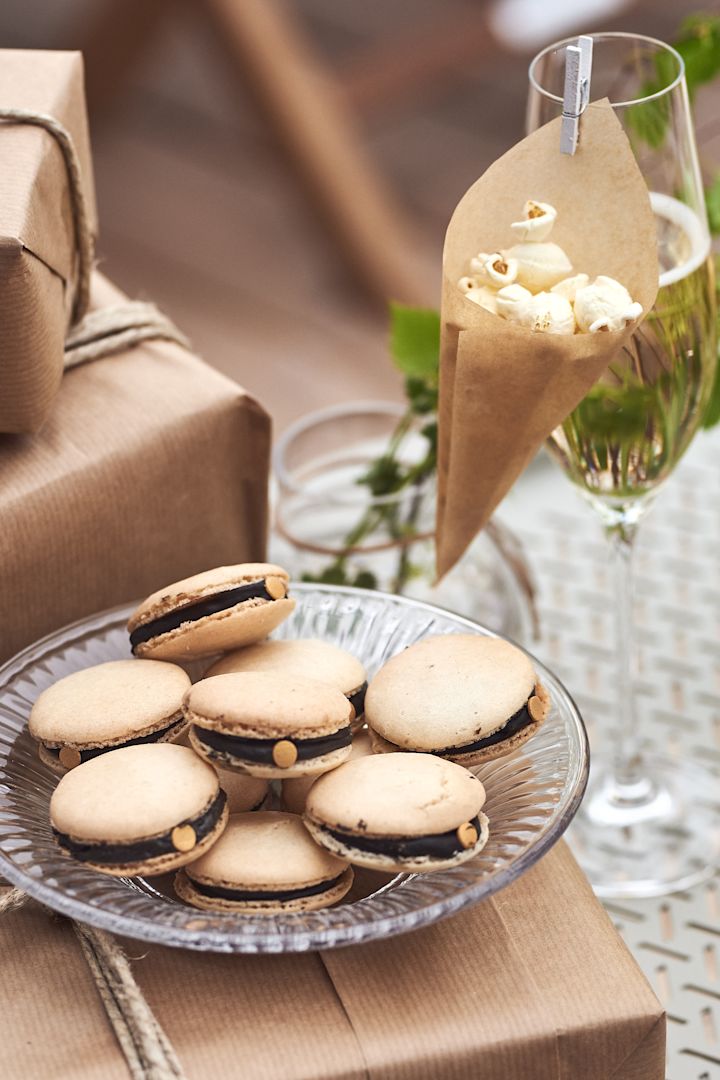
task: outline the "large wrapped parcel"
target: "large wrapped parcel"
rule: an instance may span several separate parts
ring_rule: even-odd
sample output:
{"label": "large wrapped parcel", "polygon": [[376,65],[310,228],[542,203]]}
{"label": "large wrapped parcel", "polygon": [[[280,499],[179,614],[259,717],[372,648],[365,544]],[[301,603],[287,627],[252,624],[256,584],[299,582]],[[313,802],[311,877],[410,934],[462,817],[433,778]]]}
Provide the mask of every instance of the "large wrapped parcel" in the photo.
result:
{"label": "large wrapped parcel", "polygon": [[[71,621],[121,603],[136,600],[167,583],[215,565],[263,559],[265,550],[270,433],[270,418],[244,390],[175,343],[148,342],[122,353],[67,370],[49,420],[37,436],[0,435],[0,661],[47,633]],[[93,288],[93,302],[101,307],[123,300],[122,294],[98,277]]]}
{"label": "large wrapped parcel", "polygon": [[515,243],[510,228],[530,199],[544,202],[558,210],[551,238],[569,257],[574,273],[610,277],[621,282],[648,315],[658,288],[657,240],[649,194],[627,138],[607,101],[591,103],[581,118],[581,140],[574,156],[560,154],[560,119],[555,119],[523,140],[492,165],[459,202],[448,227],[443,260],[437,532],[437,569],[440,577],[453,566],[545,440],[581,400],[631,335],[638,323],[621,330],[591,333],[542,333],[508,321],[467,299],[458,285],[474,255],[506,249]]}

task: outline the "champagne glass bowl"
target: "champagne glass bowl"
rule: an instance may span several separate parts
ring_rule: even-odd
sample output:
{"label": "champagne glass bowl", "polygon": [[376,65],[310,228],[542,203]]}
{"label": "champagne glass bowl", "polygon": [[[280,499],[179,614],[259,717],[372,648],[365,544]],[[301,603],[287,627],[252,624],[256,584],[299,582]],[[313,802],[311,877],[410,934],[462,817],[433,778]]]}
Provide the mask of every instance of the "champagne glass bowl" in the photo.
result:
{"label": "champagne glass bowl", "polygon": [[[657,225],[659,289],[654,307],[596,385],[549,439],[549,451],[600,517],[614,567],[617,659],[617,722],[594,751],[588,795],[573,832],[576,851],[597,892],[603,896],[649,896],[689,887],[712,873],[718,854],[715,778],[694,764],[669,760],[662,753],[642,755],[634,697],[634,651],[632,631],[632,554],[637,528],[701,424],[713,392],[717,351],[714,281],[707,221],[682,58],[669,45],[636,34],[595,34],[590,101],[607,97],[626,133],[647,186]],[[566,47],[577,39],[568,39],[545,48],[531,63],[528,126],[530,130],[561,114]]]}

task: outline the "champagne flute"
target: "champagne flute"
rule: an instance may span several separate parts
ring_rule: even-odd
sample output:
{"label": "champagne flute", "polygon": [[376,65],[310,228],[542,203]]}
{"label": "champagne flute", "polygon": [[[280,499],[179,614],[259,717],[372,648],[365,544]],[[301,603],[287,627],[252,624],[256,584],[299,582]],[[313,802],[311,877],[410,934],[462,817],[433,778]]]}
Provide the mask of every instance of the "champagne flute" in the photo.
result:
{"label": "champagne flute", "polygon": [[[612,732],[613,747],[593,748],[590,785],[570,838],[598,895],[623,897],[659,895],[694,884],[712,872],[718,782],[694,763],[645,753],[633,695],[632,554],[637,529],[658,491],[687,448],[702,419],[712,391],[716,360],[715,295],[709,233],[682,58],[672,47],[651,38],[621,33],[594,34],[590,101],[608,98],[628,137],[646,183],[657,226],[660,279],[656,305],[595,386],[548,440],[551,454],[598,513],[606,535],[614,567],[617,656],[617,730]],[[531,62],[528,126],[530,131],[562,113],[566,45],[578,42],[573,38],[548,46]]]}

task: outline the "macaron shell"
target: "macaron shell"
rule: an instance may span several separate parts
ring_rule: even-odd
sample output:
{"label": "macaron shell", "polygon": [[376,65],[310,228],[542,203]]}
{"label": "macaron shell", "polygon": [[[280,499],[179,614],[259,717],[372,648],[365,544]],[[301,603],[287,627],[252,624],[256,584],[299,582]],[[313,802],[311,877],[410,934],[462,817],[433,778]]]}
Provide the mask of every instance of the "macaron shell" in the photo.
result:
{"label": "macaron shell", "polygon": [[219,839],[227,824],[229,813],[226,805],[212,830],[189,852],[174,852],[141,861],[120,865],[95,864],[89,861],[83,861],[83,865],[105,874],[116,877],[156,876],[177,870],[206,853]]}
{"label": "macaron shell", "polygon": [[277,564],[263,563],[247,563],[219,567],[199,573],[171,584],[155,592],[141,603],[129,619],[128,628],[130,632],[142,623],[148,622],[173,610],[178,606],[192,603],[206,596],[240,585],[270,577],[278,577],[287,582],[289,578],[288,572]]}
{"label": "macaron shell", "polygon": [[236,770],[231,770],[220,767],[217,770],[220,787],[226,793],[228,810],[231,814],[248,812],[252,811],[266,800],[270,793],[270,787],[267,781]]}
{"label": "macaron shell", "polygon": [[452,635],[424,638],[388,661],[370,683],[365,700],[365,717],[369,726],[390,742],[404,748],[425,751],[467,744],[491,734],[505,723],[530,698],[536,678],[532,662],[522,650],[501,639],[472,635]]}
{"label": "macaron shell", "polygon": [[[551,698],[541,683],[536,683],[535,688],[535,695],[540,700],[539,716],[524,728],[508,738],[488,747],[464,754],[442,754],[443,759],[459,764],[468,768],[509,755],[517,750],[539,730],[549,713],[551,706]],[[386,739],[370,728],[370,735],[374,754],[392,754],[406,750]]]}
{"label": "macaron shell", "polygon": [[188,676],[183,669],[173,664],[156,661],[126,659],[104,663],[80,670],[62,678],[40,694],[32,707],[28,728],[33,737],[44,742],[81,747],[85,745],[98,746],[162,728],[181,710],[183,699],[191,684]]}
{"label": "macaron shell", "polygon": [[231,815],[221,846],[215,847],[201,858],[192,861],[189,871],[190,878],[205,884],[249,890],[289,889],[313,885],[338,876],[346,866],[346,862],[314,844],[299,817],[278,811],[259,811],[252,813]]}
{"label": "macaron shell", "polygon": [[397,753],[358,758],[323,776],[314,784],[307,799],[306,818],[317,824],[370,836],[414,837],[446,832],[475,817],[485,803],[485,790],[478,778],[460,766],[436,756],[420,753]]}
{"label": "macaron shell", "polygon": [[[311,788],[316,781],[316,776],[295,777],[282,780],[281,800],[284,809],[292,813],[301,815],[304,813],[307,797]],[[353,736],[351,747],[351,753],[348,760],[353,760],[359,757],[370,756],[373,752],[372,742],[368,732],[364,730]]]}
{"label": "macaron shell", "polygon": [[267,636],[291,614],[295,607],[295,599],[287,598],[270,601],[258,598],[244,601],[226,610],[183,624],[176,629],[160,635],[137,645],[134,651],[138,657],[183,661],[207,656],[253,643]]}
{"label": "macaron shell", "polygon": [[213,910],[230,913],[243,913],[249,915],[269,915],[307,912],[326,908],[342,899],[352,887],[354,874],[351,866],[347,866],[340,879],[335,886],[318,895],[284,901],[231,901],[227,899],[207,897],[197,891],[184,870],[175,877],[174,887],[177,895],[192,906],[202,910]]}
{"label": "macaron shell", "polygon": [[351,706],[342,692],[321,682],[299,676],[266,671],[233,673],[206,678],[195,684],[186,695],[184,710],[190,723],[229,734],[261,738],[285,738],[297,733],[299,737],[312,738],[331,734],[350,724]]}
{"label": "macaron shell", "polygon": [[173,743],[155,743],[112,750],[78,766],[65,774],[53,793],[50,804],[51,823],[60,832],[80,840],[124,843],[161,835],[182,822],[196,817],[217,797],[219,786],[216,772],[190,749]]}
{"label": "macaron shell", "polygon": [[290,639],[264,641],[234,651],[213,664],[204,677],[243,671],[277,671],[312,678],[324,682],[347,694],[360,688],[367,678],[364,666],[356,657],[331,643],[318,639]]}
{"label": "macaron shell", "polygon": [[314,822],[305,818],[305,824],[315,842],[334,854],[346,859],[354,865],[378,871],[412,873],[428,873],[452,868],[472,859],[480,852],[487,842],[489,834],[489,823],[486,815],[480,811],[478,815],[481,827],[478,840],[472,848],[464,849],[449,859],[434,859],[428,856],[420,858],[398,858],[359,850],[348,843],[344,844],[326,833]]}
{"label": "macaron shell", "polygon": [[351,745],[342,747],[328,754],[303,761],[298,760],[293,766],[286,768],[246,761],[229,753],[211,748],[199,740],[191,728],[189,732],[189,741],[195,752],[216,768],[230,769],[269,780],[283,780],[287,778],[317,776],[334,769],[349,759],[351,752]]}

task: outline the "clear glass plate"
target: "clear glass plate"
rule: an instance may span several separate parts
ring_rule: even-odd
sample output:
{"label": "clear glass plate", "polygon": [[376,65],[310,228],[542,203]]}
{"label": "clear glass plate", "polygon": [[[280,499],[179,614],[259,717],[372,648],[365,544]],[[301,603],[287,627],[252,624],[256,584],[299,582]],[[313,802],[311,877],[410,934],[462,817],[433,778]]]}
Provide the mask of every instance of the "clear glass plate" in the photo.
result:
{"label": "clear glass plate", "polygon": [[[173,897],[171,883],[162,879],[117,879],[91,871],[62,853],[53,840],[48,817],[49,800],[57,778],[40,762],[26,726],[31,705],[40,692],[66,674],[90,665],[130,655],[125,623],[132,608],[112,610],[67,627],[24,651],[0,670],[0,873],[39,901],[65,915],[115,933],[172,946],[228,953],[295,952],[358,943],[411,930],[452,914],[487,897],[517,878],[555,843],[573,818],[584,792],[588,768],[587,738],[578,709],[560,682],[536,660],[536,668],[552,697],[552,712],[541,730],[517,752],[474,770],[486,786],[490,839],[478,857],[456,868],[434,874],[386,876],[360,871],[348,900],[329,910],[269,917],[210,914],[185,906]],[[292,589],[299,602],[295,614],[276,632],[278,637],[321,637],[356,653],[372,676],[386,659],[426,635],[469,631],[494,636],[477,624],[420,602],[363,590],[296,584]]]}

